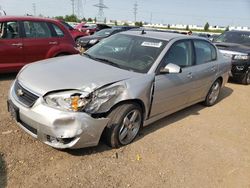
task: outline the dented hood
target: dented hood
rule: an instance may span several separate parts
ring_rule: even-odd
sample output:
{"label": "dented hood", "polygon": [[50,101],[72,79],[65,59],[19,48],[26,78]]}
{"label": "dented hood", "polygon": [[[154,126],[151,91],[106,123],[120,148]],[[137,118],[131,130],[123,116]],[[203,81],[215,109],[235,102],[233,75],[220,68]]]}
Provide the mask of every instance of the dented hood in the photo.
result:
{"label": "dented hood", "polygon": [[27,66],[22,69],[17,78],[20,83],[25,87],[34,92],[40,95],[44,95],[49,92],[53,91],[71,89],[78,89],[87,91],[91,92],[95,89],[108,84],[128,79],[142,76],[142,74],[129,71],[117,68],[88,58],[80,55],[70,55],[72,56],[67,56],[49,59],[34,63]]}

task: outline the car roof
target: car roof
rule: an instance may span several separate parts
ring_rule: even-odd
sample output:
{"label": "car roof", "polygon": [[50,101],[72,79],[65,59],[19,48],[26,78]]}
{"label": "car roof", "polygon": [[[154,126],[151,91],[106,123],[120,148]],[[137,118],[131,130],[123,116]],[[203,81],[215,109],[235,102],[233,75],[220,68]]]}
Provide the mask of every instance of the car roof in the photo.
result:
{"label": "car roof", "polygon": [[130,30],[128,31],[123,32],[123,34],[127,34],[136,36],[152,38],[162,40],[169,41],[173,39],[195,39],[204,40],[203,38],[186,35],[181,34],[177,33],[163,32],[154,31],[150,31],[144,30],[146,31],[136,30]]}
{"label": "car roof", "polygon": [[237,30],[231,30],[226,32],[231,33],[241,33],[245,34],[243,33],[250,34],[250,31],[247,31],[243,30],[245,31]]}
{"label": "car roof", "polygon": [[59,20],[48,18],[41,17],[29,16],[1,16],[0,19],[0,21],[3,21],[14,20],[18,21],[21,20],[19,21],[24,20],[29,20],[44,21],[48,21],[59,22]]}

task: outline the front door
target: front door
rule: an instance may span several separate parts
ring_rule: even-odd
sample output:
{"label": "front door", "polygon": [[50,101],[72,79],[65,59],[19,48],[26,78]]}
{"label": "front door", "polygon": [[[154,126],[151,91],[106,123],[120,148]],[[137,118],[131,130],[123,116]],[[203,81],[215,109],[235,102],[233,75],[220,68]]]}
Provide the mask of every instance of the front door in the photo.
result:
{"label": "front door", "polygon": [[193,60],[193,52],[192,41],[188,40],[178,42],[174,43],[168,51],[162,61],[159,69],[166,66],[168,63],[172,63],[178,65],[182,68],[182,72],[175,74],[157,74],[155,81],[155,87],[151,113],[151,117],[165,113],[171,113],[180,109],[184,107],[188,102],[190,95],[190,90],[193,86],[193,79],[192,75],[193,67],[192,68]]}

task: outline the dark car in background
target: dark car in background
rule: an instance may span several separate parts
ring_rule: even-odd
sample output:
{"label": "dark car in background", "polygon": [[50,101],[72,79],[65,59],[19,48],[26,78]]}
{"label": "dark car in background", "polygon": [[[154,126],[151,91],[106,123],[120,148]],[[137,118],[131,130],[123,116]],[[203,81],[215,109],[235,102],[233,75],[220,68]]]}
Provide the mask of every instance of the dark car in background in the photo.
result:
{"label": "dark car in background", "polygon": [[76,27],[75,25],[75,29],[76,29],[80,31],[84,32],[90,35],[93,35],[94,33],[104,29],[112,28],[111,27],[105,24],[98,24],[90,25],[86,27],[86,23],[82,23],[78,24]]}
{"label": "dark car in background", "polygon": [[81,31],[72,27],[71,25],[66,22],[61,20],[60,22],[67,28],[75,41],[76,41],[81,37],[88,36],[89,34],[89,33],[85,31]]}
{"label": "dark car in background", "polygon": [[76,45],[72,37],[67,29],[57,20],[45,18],[41,18],[28,16],[4,16],[0,18],[0,73],[15,72],[22,68],[26,64],[36,61],[57,56],[75,54],[79,53],[76,48]]}
{"label": "dark car in background", "polygon": [[231,58],[232,62],[232,75],[231,75],[233,80],[239,81],[243,84],[248,85],[250,84],[250,31],[226,31],[215,39],[213,41],[223,54],[228,57]]}
{"label": "dark car in background", "polygon": [[133,29],[138,29],[141,27],[135,26],[114,26],[111,28],[117,29],[127,30],[125,31]]}
{"label": "dark car in background", "polygon": [[110,29],[104,29],[90,36],[80,38],[77,42],[78,47],[79,45],[80,51],[81,52],[83,52],[93,46],[99,42],[103,39],[120,32],[124,31],[126,30],[120,29],[112,28]]}

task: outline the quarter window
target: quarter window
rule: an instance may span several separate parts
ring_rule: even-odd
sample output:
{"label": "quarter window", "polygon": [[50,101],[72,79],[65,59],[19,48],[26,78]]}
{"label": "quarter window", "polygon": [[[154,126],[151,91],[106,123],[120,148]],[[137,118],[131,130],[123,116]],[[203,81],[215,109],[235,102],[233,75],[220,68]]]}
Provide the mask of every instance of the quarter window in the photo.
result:
{"label": "quarter window", "polygon": [[25,21],[24,24],[25,34],[27,38],[47,38],[52,37],[51,31],[50,30],[48,26],[45,22],[39,22]]}
{"label": "quarter window", "polygon": [[216,60],[217,56],[216,54],[216,50],[214,46],[213,46],[209,43],[205,41],[201,41],[198,40],[194,41],[194,44],[196,56],[196,64],[201,64],[212,61]]}
{"label": "quarter window", "polygon": [[0,39],[11,39],[18,38],[20,37],[19,33],[19,29],[18,22],[0,22]]}
{"label": "quarter window", "polygon": [[54,27],[55,32],[58,37],[63,37],[64,35],[63,31],[56,25],[54,24],[52,24],[53,29]]}

